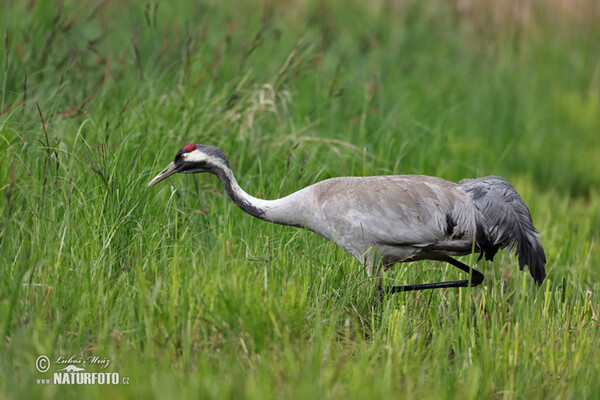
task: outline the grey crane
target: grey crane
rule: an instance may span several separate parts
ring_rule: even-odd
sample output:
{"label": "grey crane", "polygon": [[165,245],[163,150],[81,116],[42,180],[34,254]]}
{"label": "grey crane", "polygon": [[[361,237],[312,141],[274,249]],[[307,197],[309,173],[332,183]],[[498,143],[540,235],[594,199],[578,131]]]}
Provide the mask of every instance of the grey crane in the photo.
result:
{"label": "grey crane", "polygon": [[[477,286],[484,280],[482,273],[453,258],[477,252],[490,261],[501,247],[516,251],[521,271],[526,264],[534,280],[540,285],[545,277],[545,254],[527,206],[511,184],[502,178],[494,176],[462,180],[458,184],[440,178],[420,175],[408,175],[331,178],[304,188],[283,198],[272,200],[258,199],[248,194],[238,185],[226,156],[218,147],[195,144],[188,144],[178,151],[173,162],[148,183],[148,188],[176,173],[212,173],[219,178],[229,196],[237,206],[250,215],[274,223],[308,229],[333,242],[360,261],[366,268],[368,275],[378,277],[380,291],[390,293],[426,289]],[[446,262],[470,274],[471,279],[381,288],[381,271],[397,263],[416,261],[425,259],[436,260]]]}

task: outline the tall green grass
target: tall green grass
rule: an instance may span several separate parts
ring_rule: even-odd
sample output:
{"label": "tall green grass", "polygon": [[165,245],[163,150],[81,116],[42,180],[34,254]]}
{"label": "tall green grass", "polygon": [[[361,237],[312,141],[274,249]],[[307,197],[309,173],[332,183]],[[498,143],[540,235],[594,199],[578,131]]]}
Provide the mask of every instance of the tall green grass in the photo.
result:
{"label": "tall green grass", "polygon": [[[588,12],[556,15],[540,2],[526,2],[530,14],[497,13],[452,2],[372,2],[263,2],[259,4],[207,2],[9,2],[2,4],[0,152],[0,305],[0,398],[200,397],[205,398],[595,398],[600,396],[598,247],[600,167],[600,33],[591,1]],[[516,258],[504,252],[492,263],[478,262],[487,277],[482,287],[394,295],[381,304],[373,303],[373,283],[358,263],[338,248],[314,234],[253,219],[234,206],[213,176],[176,176],[148,191],[145,184],[188,142],[217,145],[227,153],[241,186],[258,197],[275,198],[331,176],[419,173],[453,180],[491,174],[507,177],[527,202],[546,249],[548,278],[541,288],[517,268]],[[39,356],[98,356],[112,360],[108,370],[131,378],[129,386],[38,386],[35,359]],[[455,269],[433,261],[398,266],[386,273],[385,282],[425,282],[457,278]],[[474,265],[476,255],[464,259]]]}

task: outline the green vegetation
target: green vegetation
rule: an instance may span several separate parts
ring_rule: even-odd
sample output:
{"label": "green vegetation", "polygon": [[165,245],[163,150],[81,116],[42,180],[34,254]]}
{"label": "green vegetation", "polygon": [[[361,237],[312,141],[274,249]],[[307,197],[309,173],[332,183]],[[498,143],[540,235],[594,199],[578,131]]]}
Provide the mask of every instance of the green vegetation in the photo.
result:
{"label": "green vegetation", "polygon": [[[434,398],[600,398],[600,257],[597,244],[600,222],[600,18],[594,1],[582,1],[572,10],[565,1],[487,2],[452,1],[328,2],[166,2],[12,1],[0,4],[0,91],[0,398],[250,398],[411,399]],[[500,174],[511,181],[529,205],[548,257],[548,280],[540,287],[517,268],[517,258],[503,251],[493,263],[478,262],[487,279],[479,288],[400,294],[374,305],[372,282],[353,258],[313,233],[261,222],[235,208],[214,176],[175,176],[148,191],[145,185],[188,142],[220,146],[229,157],[241,186],[258,197],[275,198],[331,176],[419,173],[453,179]],[[36,358],[43,353],[51,358],[97,356],[112,360],[107,370],[131,378],[128,386],[61,386],[36,384],[36,379],[50,377],[35,370]],[[388,270],[385,281],[416,283],[458,278],[454,267],[423,261]],[[104,371],[88,364],[85,371]],[[464,261],[476,263],[477,254]]]}

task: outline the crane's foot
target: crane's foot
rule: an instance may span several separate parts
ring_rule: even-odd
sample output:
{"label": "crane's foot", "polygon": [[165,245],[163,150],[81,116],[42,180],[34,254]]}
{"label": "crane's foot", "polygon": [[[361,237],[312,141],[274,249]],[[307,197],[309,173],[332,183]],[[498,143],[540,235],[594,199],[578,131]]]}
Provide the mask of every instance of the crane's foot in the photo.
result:
{"label": "crane's foot", "polygon": [[382,303],[384,299],[389,287],[384,287],[380,285],[376,287],[376,291],[373,300],[374,304],[377,305]]}
{"label": "crane's foot", "polygon": [[401,292],[442,288],[467,287],[472,287],[477,286],[482,283],[484,276],[480,271],[470,267],[463,263],[450,257],[445,257],[440,260],[448,263],[471,275],[469,280],[462,280],[441,282],[421,284],[400,286],[396,286],[378,287],[378,297],[382,301],[386,293],[391,294]]}

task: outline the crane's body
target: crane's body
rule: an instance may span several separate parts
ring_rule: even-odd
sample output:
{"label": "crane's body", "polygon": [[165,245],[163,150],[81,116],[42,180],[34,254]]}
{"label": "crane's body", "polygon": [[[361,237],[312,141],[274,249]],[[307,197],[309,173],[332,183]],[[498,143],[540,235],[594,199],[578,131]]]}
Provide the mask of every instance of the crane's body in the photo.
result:
{"label": "crane's body", "polygon": [[[427,259],[446,261],[469,273],[472,269],[450,257],[466,255],[478,250],[490,261],[500,248],[516,249],[521,270],[526,264],[536,282],[541,283],[545,276],[545,255],[527,207],[510,183],[499,177],[486,177],[454,183],[440,178],[420,175],[406,175],[332,178],[314,184],[282,198],[274,200],[262,200],[249,195],[238,185],[227,159],[219,148],[201,145],[187,145],[180,150],[172,163],[148,184],[148,188],[176,172],[190,173],[207,172],[215,174],[222,182],[229,196],[241,209],[258,218],[275,223],[308,229],[335,243],[362,263],[370,276],[381,273],[381,267],[386,268],[397,263]],[[457,281],[395,287],[391,287],[391,292],[443,287],[474,286],[483,281],[483,274],[473,269],[472,281]]]}
{"label": "crane's body", "polygon": [[[385,266],[400,262],[435,258],[436,252],[441,251],[454,256],[472,253],[476,229],[474,212],[469,197],[454,183],[438,178],[426,176],[376,176],[372,177],[342,177],[325,180],[300,190],[271,204],[265,203],[263,219],[280,224],[304,227],[332,241],[366,265],[371,274],[371,266],[377,264],[377,257]],[[290,212],[277,212],[283,210]]]}

